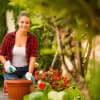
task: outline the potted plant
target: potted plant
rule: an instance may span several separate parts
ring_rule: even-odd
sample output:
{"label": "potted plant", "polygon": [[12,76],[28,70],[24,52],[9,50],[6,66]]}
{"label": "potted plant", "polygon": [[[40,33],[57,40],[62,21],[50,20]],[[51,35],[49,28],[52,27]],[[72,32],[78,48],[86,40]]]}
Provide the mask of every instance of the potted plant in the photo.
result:
{"label": "potted plant", "polygon": [[22,79],[19,79],[15,80],[7,80],[8,94],[9,99],[14,100],[23,100],[23,96],[29,93],[30,93],[30,86],[32,85],[32,81],[30,80]]}
{"label": "potted plant", "polygon": [[45,82],[48,82],[51,86],[51,88],[57,91],[59,91],[65,89],[67,86],[68,88],[69,82],[69,81],[68,77],[63,77],[61,71],[57,70],[59,69],[54,69],[50,68],[49,70],[45,70],[35,71],[35,78],[37,81],[41,80]]}

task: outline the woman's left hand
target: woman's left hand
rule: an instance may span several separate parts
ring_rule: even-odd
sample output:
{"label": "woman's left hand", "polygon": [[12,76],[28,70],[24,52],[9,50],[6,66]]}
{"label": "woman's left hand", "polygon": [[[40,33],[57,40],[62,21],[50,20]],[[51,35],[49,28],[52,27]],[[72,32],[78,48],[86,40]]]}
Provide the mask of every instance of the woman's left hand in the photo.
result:
{"label": "woman's left hand", "polygon": [[35,84],[35,79],[33,75],[31,74],[33,73],[28,72],[25,74],[25,78],[28,80],[32,80],[33,84]]}

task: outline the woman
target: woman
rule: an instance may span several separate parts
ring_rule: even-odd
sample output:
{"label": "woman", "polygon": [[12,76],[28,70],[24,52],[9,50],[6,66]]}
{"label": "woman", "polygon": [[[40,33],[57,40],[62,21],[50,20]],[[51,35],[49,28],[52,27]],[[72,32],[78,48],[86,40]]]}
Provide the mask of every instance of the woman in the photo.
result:
{"label": "woman", "polygon": [[30,27],[31,22],[29,14],[26,12],[21,12],[18,18],[18,28],[15,32],[7,33],[4,38],[3,41],[2,45],[1,46],[0,55],[0,59],[4,66],[5,73],[4,74],[4,78],[5,80],[12,79],[22,78],[24,77],[29,80],[32,80],[34,83],[34,78],[32,74],[33,73],[36,60],[38,44],[37,38],[34,34],[33,36],[30,32],[29,33]]}

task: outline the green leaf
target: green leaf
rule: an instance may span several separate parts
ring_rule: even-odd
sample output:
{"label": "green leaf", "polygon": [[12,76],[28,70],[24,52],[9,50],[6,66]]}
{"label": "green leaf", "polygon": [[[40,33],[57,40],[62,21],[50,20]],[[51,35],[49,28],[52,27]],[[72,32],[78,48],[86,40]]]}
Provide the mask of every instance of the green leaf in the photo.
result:
{"label": "green leaf", "polygon": [[73,87],[69,87],[67,91],[69,96],[69,100],[83,100],[83,98],[80,91],[76,86],[71,86]]}
{"label": "green leaf", "polygon": [[62,91],[58,92],[53,90],[49,92],[48,95],[48,99],[51,100],[69,100],[68,97],[67,92],[66,91]]}
{"label": "green leaf", "polygon": [[45,92],[39,91],[34,91],[36,92],[31,92],[33,93],[29,94],[29,100],[47,100],[47,96],[43,93]]}
{"label": "green leaf", "polygon": [[29,95],[25,95],[23,99],[24,100],[29,100]]}

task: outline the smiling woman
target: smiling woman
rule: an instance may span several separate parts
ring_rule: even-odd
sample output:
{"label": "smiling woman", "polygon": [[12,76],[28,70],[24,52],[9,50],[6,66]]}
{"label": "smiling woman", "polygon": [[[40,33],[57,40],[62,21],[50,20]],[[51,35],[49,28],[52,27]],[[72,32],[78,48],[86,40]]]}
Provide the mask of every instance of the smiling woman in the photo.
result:
{"label": "smiling woman", "polygon": [[18,23],[17,21],[18,27],[18,29],[14,32],[7,33],[4,38],[3,41],[0,52],[0,61],[3,63],[5,72],[4,73],[4,78],[5,80],[12,79],[26,78],[28,80],[32,80],[34,84],[35,82],[35,80],[33,74],[32,76],[34,69],[36,60],[38,45],[37,37],[34,35],[33,35],[29,32],[30,28],[30,26],[31,22],[29,13],[25,11],[23,11],[19,14],[18,19]]}
{"label": "smiling woman", "polygon": [[26,33],[28,30],[29,32],[31,22],[30,17],[31,16],[27,13],[24,12],[20,14],[18,18],[18,22],[19,30]]}

